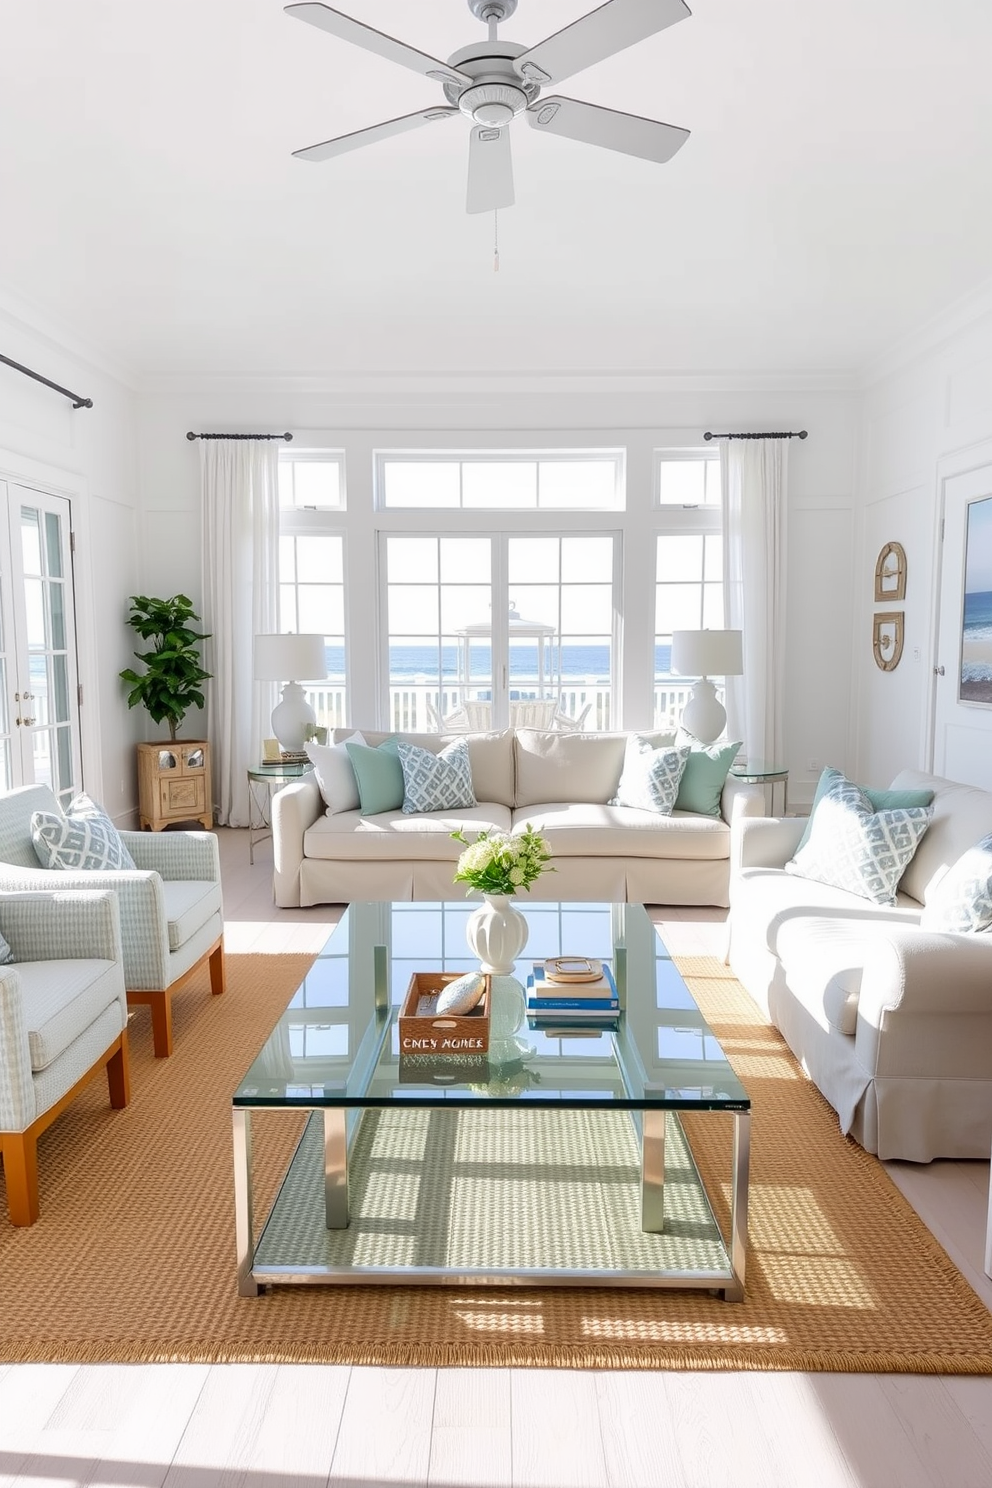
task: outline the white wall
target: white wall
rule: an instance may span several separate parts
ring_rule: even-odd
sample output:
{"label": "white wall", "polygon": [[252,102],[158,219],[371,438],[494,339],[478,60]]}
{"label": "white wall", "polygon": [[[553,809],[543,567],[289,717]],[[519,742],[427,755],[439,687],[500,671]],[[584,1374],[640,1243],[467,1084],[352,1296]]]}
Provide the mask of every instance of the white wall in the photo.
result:
{"label": "white wall", "polygon": [[19,308],[0,304],[0,353],[93,401],[93,408],[74,410],[68,399],[0,363],[0,477],[69,497],[76,542],[74,562],[79,670],[85,700],[81,710],[83,783],[113,816],[127,823],[137,797],[133,742],[141,736],[139,719],[127,711],[124,689],[116,674],[130,661],[130,633],[124,625],[128,595],[136,591],[139,570],[136,432],[136,398],[126,382],[84,348],[66,346],[67,337],[29,325]]}
{"label": "white wall", "polygon": [[[873,371],[863,398],[858,490],[855,644],[852,661],[853,693],[857,697],[855,763],[858,779],[869,785],[886,785],[901,767],[931,768],[930,734],[934,696],[935,615],[939,591],[939,546],[937,538],[943,467],[947,461],[992,436],[992,307],[977,299],[970,306],[957,308],[955,323],[932,324]],[[905,642],[902,662],[888,674],[876,668],[872,655],[873,575],[879,550],[890,540],[902,542],[907,554],[906,604],[885,607],[905,610]],[[980,783],[992,788],[992,750],[987,779]]]}
{"label": "white wall", "polygon": [[[822,761],[848,766],[851,741],[850,672],[853,597],[857,398],[841,386],[744,387],[745,381],[684,379],[529,377],[512,378],[298,379],[217,378],[195,381],[163,380],[143,387],[139,415],[144,581],[148,592],[164,595],[184,591],[199,605],[199,446],[186,440],[186,431],[307,431],[308,441],[346,449],[350,491],[370,491],[370,480],[353,478],[368,463],[371,447],[400,433],[438,431],[438,445],[487,436],[491,443],[511,443],[514,432],[572,431],[632,442],[638,452],[627,471],[630,484],[640,483],[626,523],[634,552],[650,461],[645,454],[668,430],[686,431],[686,442],[700,443],[703,430],[809,429],[809,439],[790,443],[790,499],[787,752],[793,800],[808,799]],[[643,615],[626,619],[654,629],[642,583]]]}

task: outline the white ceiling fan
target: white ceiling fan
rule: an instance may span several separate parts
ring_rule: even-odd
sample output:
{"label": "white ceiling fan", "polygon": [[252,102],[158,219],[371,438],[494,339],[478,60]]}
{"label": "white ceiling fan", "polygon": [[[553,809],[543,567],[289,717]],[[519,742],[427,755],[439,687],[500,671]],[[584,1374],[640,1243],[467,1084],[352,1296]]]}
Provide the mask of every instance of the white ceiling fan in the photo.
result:
{"label": "white ceiling fan", "polygon": [[680,21],[692,13],[683,0],[611,0],[531,48],[497,39],[497,26],[515,12],[518,0],[467,0],[472,14],[488,25],[488,40],[459,49],[445,63],[321,3],[287,4],[286,13],[441,83],[448,103],[409,114],[293,152],[296,158],[318,162],[427,124],[464,115],[473,122],[469,152],[467,211],[474,213],[509,207],[514,201],[509,125],[521,113],[535,129],[662,163],[670,159],[689,137],[689,130],[555,94],[539,97],[545,88]]}

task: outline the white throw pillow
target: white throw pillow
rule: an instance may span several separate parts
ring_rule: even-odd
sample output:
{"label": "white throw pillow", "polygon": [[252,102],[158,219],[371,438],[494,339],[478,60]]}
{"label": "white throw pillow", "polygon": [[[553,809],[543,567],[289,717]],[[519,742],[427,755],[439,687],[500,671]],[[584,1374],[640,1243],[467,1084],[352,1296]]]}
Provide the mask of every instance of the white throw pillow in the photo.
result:
{"label": "white throw pillow", "polygon": [[405,814],[450,810],[476,805],[470,765],[468,740],[462,736],[437,753],[398,740],[396,746],[403,774],[404,794],[402,810]]}
{"label": "white throw pillow", "polygon": [[648,735],[632,734],[627,741],[622,772],[616,795],[611,804],[644,809],[666,816],[671,815],[678,795],[679,785],[690,754],[690,746],[670,747],[655,747]]}
{"label": "white throw pillow", "polygon": [[[314,767],[314,772],[321,795],[325,803],[327,816],[358,809],[360,802],[357,779],[344,742],[328,746],[309,741],[304,746],[307,755]],[[365,745],[366,741],[361,731],[349,735],[348,742]]]}
{"label": "white throw pillow", "polygon": [[875,811],[863,790],[838,771],[831,771],[831,781],[819,799],[807,842],[785,866],[785,871],[798,877],[828,884],[882,905],[894,905],[899,882],[928,826],[932,815],[932,807],[908,807]]}
{"label": "white throw pillow", "polygon": [[118,831],[105,811],[85,794],[80,794],[71,801],[66,815],[38,811],[32,814],[30,829],[35,851],[42,866],[49,869],[118,870],[133,870],[136,866]]}
{"label": "white throw pillow", "polygon": [[979,933],[992,927],[992,835],[988,835],[963,854],[942,877],[929,897],[921,916],[920,925],[923,930]]}

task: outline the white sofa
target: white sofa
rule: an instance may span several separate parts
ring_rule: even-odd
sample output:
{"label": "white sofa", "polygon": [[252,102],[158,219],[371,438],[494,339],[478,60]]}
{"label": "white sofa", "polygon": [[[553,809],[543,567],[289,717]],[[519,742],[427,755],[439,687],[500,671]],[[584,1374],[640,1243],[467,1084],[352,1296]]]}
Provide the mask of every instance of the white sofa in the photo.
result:
{"label": "white sofa", "polygon": [[785,873],[806,824],[801,818],[742,820],[734,838],[728,956],[732,970],[780,1031],[816,1085],[838,1113],[842,1130],[881,1158],[927,1162],[937,1158],[988,1158],[992,1145],[992,933],[925,932],[919,925],[921,912],[945,871],[992,829],[992,793],[917,771],[902,771],[891,784],[894,790],[933,789],[933,819],[900,881],[895,907],[881,907],[851,893]]}
{"label": "white sofa", "polygon": [[[529,893],[534,898],[727,906],[732,814],[764,811],[763,793],[729,777],[722,791],[719,817],[676,810],[670,818],[642,809],[610,805],[621,775],[627,735],[521,729],[467,736],[476,806],[453,811],[407,815],[398,810],[364,817],[356,810],[327,814],[314,774],[307,774],[276,793],[272,803],[275,903],[287,907],[366,900],[458,899],[464,892],[451,878],[462,846],[449,835],[457,828],[471,835],[482,829],[512,831],[529,823],[544,835],[554,856],[555,872],[542,874]],[[451,738],[436,734],[387,734],[362,731],[369,746],[396,737],[438,753]],[[351,730],[338,730],[331,736],[334,744],[348,738]],[[654,735],[653,741],[671,743],[673,735]]]}

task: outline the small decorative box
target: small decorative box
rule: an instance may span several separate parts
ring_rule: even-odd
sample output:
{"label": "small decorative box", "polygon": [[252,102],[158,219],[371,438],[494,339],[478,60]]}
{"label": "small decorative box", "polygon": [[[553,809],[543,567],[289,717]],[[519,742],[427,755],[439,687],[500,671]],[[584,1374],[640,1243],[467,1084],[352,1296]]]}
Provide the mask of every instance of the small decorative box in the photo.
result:
{"label": "small decorative box", "polygon": [[489,1052],[491,981],[489,975],[485,976],[485,989],[478,1004],[466,1014],[436,1014],[436,1000],[442,988],[457,977],[460,973],[414,972],[398,1017],[400,1058],[413,1055],[434,1057],[480,1055]]}

